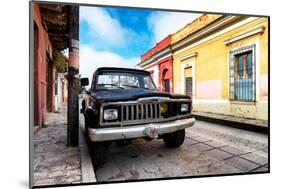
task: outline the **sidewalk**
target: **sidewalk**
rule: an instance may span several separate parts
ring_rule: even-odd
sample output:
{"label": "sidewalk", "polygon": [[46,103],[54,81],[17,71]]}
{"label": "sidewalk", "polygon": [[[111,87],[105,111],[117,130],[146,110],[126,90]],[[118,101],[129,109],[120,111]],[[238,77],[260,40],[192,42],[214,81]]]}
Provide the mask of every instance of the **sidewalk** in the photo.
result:
{"label": "sidewalk", "polygon": [[222,124],[237,128],[248,130],[265,133],[268,133],[269,127],[268,121],[262,120],[249,119],[240,117],[238,117],[223,115],[210,113],[200,112],[192,112],[192,113],[196,119],[210,122]]}
{"label": "sidewalk", "polygon": [[46,126],[35,132],[34,139],[34,159],[33,163],[34,169],[34,186],[50,185],[61,184],[65,184],[80,183],[82,179],[81,172],[80,156],[80,152],[79,147],[67,147],[67,106],[60,107],[59,113],[49,113],[47,117]]}

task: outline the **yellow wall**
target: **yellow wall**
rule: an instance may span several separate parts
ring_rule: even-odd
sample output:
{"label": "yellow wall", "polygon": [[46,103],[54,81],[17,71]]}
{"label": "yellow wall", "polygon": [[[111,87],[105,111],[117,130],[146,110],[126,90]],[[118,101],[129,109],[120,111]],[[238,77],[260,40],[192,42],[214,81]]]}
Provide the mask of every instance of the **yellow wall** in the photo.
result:
{"label": "yellow wall", "polygon": [[[229,31],[198,45],[178,53],[180,49],[175,52],[173,56],[174,62],[173,61],[174,71],[173,75],[174,79],[174,89],[175,93],[182,92],[182,71],[182,65],[190,61],[191,60],[180,61],[182,57],[192,53],[197,52],[197,56],[195,58],[195,100],[214,99],[229,100],[229,50],[233,48],[239,47],[250,44],[259,40],[260,46],[259,58],[260,66],[259,64],[260,69],[257,71],[260,77],[259,86],[260,86],[259,91],[260,95],[256,100],[267,100],[268,57],[268,18],[259,18]],[[256,34],[227,45],[224,44],[225,40],[252,30],[262,26],[266,27],[262,34]],[[259,118],[265,119],[267,118],[267,101],[266,106],[261,104],[261,107],[266,109],[265,113],[258,112],[257,114],[253,113],[249,113],[249,115],[243,114],[246,117],[256,118],[256,115],[259,115]],[[226,110],[222,109],[221,112],[233,112],[233,107],[228,103]],[[251,112],[257,109],[256,104],[254,104],[255,108],[253,109],[252,103],[249,107]],[[199,86],[209,86],[207,89],[200,87],[200,94],[198,94]],[[211,96],[207,94],[214,91],[215,95]],[[212,108],[210,108],[210,112],[213,112]],[[214,85],[213,89],[211,91],[212,85]],[[202,89],[207,91],[203,92],[202,93]],[[245,110],[246,113],[249,110]],[[243,107],[245,107],[244,103]]]}
{"label": "yellow wall", "polygon": [[185,71],[185,77],[192,77],[192,67],[188,67],[190,68],[186,68]]}

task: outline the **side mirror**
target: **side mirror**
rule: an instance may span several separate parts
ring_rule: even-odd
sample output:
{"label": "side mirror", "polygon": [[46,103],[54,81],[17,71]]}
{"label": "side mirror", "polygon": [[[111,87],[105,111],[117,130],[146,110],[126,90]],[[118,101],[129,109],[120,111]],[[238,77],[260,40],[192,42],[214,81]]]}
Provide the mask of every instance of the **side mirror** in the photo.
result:
{"label": "side mirror", "polygon": [[81,78],[80,80],[81,86],[85,86],[89,85],[89,79],[87,78]]}

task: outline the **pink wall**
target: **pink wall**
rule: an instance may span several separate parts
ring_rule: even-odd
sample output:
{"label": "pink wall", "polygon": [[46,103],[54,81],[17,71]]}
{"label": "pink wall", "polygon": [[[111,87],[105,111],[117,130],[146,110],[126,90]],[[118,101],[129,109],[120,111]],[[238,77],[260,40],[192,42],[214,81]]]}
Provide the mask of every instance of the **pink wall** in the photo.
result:
{"label": "pink wall", "polygon": [[206,81],[198,82],[196,86],[196,98],[199,99],[220,99],[222,96],[222,85],[221,80],[208,80]]}

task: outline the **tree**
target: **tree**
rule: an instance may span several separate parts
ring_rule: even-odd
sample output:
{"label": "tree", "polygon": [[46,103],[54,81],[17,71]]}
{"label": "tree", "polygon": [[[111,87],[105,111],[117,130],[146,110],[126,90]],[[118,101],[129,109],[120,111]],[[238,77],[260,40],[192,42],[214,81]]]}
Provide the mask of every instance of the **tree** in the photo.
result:
{"label": "tree", "polygon": [[66,72],[67,70],[68,58],[62,54],[62,52],[54,48],[53,49],[53,59],[57,72],[62,73]]}

